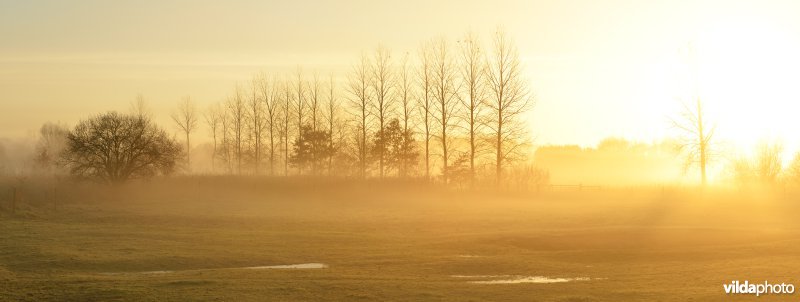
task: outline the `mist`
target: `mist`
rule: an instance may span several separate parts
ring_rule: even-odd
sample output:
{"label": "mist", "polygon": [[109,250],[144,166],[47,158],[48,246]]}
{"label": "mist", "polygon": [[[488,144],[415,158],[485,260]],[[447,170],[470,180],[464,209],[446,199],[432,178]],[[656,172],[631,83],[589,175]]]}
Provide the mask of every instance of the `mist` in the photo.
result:
{"label": "mist", "polygon": [[223,3],[175,0],[125,3],[80,0],[0,3],[0,183],[0,301],[717,301],[750,297],[783,300],[796,295],[800,186],[800,154],[796,135],[800,39],[799,4],[785,1],[496,1],[324,2],[235,1]]}

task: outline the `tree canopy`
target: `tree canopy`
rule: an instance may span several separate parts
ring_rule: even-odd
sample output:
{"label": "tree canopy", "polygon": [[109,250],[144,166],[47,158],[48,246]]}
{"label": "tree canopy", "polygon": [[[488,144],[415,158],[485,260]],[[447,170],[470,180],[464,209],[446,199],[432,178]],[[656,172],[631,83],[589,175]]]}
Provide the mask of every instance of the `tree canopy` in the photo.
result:
{"label": "tree canopy", "polygon": [[182,152],[180,144],[167,135],[165,131],[157,126],[146,117],[109,112],[82,121],[67,135],[67,146],[61,158],[72,175],[115,184],[125,182],[131,179],[152,177],[161,174],[169,174],[174,170]]}

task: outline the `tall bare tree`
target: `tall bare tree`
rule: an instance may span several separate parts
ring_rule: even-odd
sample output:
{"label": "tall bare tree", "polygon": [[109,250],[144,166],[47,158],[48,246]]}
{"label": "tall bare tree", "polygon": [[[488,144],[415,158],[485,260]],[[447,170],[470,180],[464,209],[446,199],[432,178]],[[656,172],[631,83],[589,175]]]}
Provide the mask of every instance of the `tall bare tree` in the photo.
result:
{"label": "tall bare tree", "polygon": [[708,164],[713,158],[713,139],[715,127],[709,127],[705,114],[703,103],[699,95],[697,67],[693,45],[688,44],[688,62],[690,71],[689,75],[693,104],[689,105],[683,102],[683,109],[680,114],[678,119],[672,119],[672,125],[683,132],[678,145],[679,150],[685,154],[684,171],[695,165],[699,167],[701,179],[701,183],[704,187],[707,183],[706,168]]}
{"label": "tall bare tree", "polygon": [[367,140],[368,124],[370,100],[370,83],[369,58],[364,54],[362,54],[360,62],[353,66],[352,70],[348,76],[348,91],[351,95],[350,101],[354,117],[355,115],[357,126],[357,160],[359,165],[360,177],[366,177],[367,161]]}
{"label": "tall bare tree", "polygon": [[136,97],[130,104],[130,112],[136,116],[141,118],[152,119],[153,115],[151,108],[148,106],[146,101],[143,95],[140,92]]}
{"label": "tall bare tree", "polygon": [[218,153],[225,164],[226,173],[232,173],[234,170],[233,166],[232,151],[232,145],[233,145],[230,134],[231,132],[231,118],[228,113],[228,101],[224,101],[219,103],[219,113],[221,129],[220,128],[221,136],[221,142],[219,148]]}
{"label": "tall bare tree", "polygon": [[379,177],[383,178],[385,171],[386,147],[385,143],[384,130],[392,112],[393,108],[394,98],[393,86],[394,76],[391,70],[391,55],[388,49],[382,47],[378,47],[373,58],[371,69],[371,83],[375,97],[372,106],[373,114],[377,119],[378,124],[376,146],[374,146],[377,151],[379,168]]}
{"label": "tall bare tree", "polygon": [[703,104],[698,96],[692,106],[683,103],[683,109],[678,120],[672,120],[673,126],[681,130],[683,134],[679,141],[678,149],[685,154],[684,171],[695,165],[699,166],[702,186],[705,186],[707,182],[706,169],[707,165],[712,158],[712,145],[715,128],[707,126],[705,116]]}
{"label": "tall bare tree", "polygon": [[207,109],[204,114],[205,121],[210,131],[212,139],[212,153],[211,157],[212,167],[212,172],[216,172],[216,158],[218,155],[218,135],[221,129],[222,125],[222,118],[223,113],[218,104],[214,104]]}
{"label": "tall bare tree", "polygon": [[450,135],[454,125],[454,118],[457,113],[457,107],[458,103],[457,96],[456,76],[457,71],[450,53],[448,43],[444,38],[440,38],[433,43],[432,72],[432,94],[434,98],[434,119],[439,129],[438,137],[441,145],[442,165],[442,172],[443,182],[447,185],[449,178],[449,158],[451,154]]}
{"label": "tall bare tree", "polygon": [[527,133],[522,115],[530,109],[533,104],[529,89],[529,84],[525,81],[517,50],[503,30],[498,30],[494,37],[494,47],[488,70],[488,83],[491,96],[486,103],[489,115],[487,126],[493,136],[492,147],[495,154],[495,176],[498,185],[502,185],[504,167],[511,161],[522,155],[522,148],[527,142]]}
{"label": "tall bare tree", "polygon": [[281,86],[283,96],[282,105],[282,127],[281,131],[282,135],[284,159],[284,175],[288,176],[289,170],[289,164],[290,150],[289,145],[290,135],[290,119],[292,104],[294,103],[290,80],[286,79]]}
{"label": "tall bare tree", "polygon": [[469,173],[470,185],[474,187],[475,175],[476,159],[480,151],[479,146],[481,132],[484,124],[483,117],[486,98],[486,60],[479,41],[476,35],[470,32],[460,42],[460,66],[463,92],[459,94],[463,110],[462,115],[469,138],[469,150],[468,154],[469,162]]}
{"label": "tall bare tree", "polygon": [[321,82],[319,81],[319,77],[317,73],[315,73],[312,81],[309,86],[309,109],[311,117],[311,121],[310,125],[314,131],[318,130],[318,125],[321,120],[320,111],[321,101],[320,103],[321,95]]}
{"label": "tall bare tree", "polygon": [[[406,136],[414,137],[414,131],[411,130],[412,126],[413,112],[415,107],[413,97],[414,88],[413,77],[411,74],[411,68],[409,65],[409,56],[407,52],[403,58],[399,70],[397,84],[397,94],[401,105],[402,133],[404,134],[403,139],[403,145],[407,145],[411,142],[405,140]],[[399,164],[398,171],[401,177],[406,177],[409,173],[410,168],[413,163],[409,161],[412,158],[404,156]]]}
{"label": "tall bare tree", "polygon": [[[306,122],[305,117],[306,119],[306,89],[307,83],[303,76],[302,69],[298,66],[296,70],[295,95],[294,102],[294,114],[296,114],[296,130],[297,135],[296,139],[299,139],[302,129]],[[303,174],[302,165],[298,165],[298,174]]]}
{"label": "tall bare tree", "polygon": [[247,129],[252,151],[253,170],[254,174],[259,174],[262,160],[263,140],[267,125],[266,112],[264,107],[265,103],[265,96],[259,92],[260,87],[266,80],[263,75],[255,75],[252,80],[250,95],[247,100],[247,109],[246,116],[248,124]]}
{"label": "tall bare tree", "polygon": [[278,123],[280,107],[280,92],[274,79],[269,79],[266,74],[262,74],[259,83],[259,92],[263,101],[266,115],[265,120],[269,146],[269,174],[273,176],[275,171],[276,139],[278,136]]}
{"label": "tall bare tree", "polygon": [[236,168],[237,174],[241,174],[242,170],[242,163],[244,152],[244,146],[246,119],[246,114],[247,110],[243,94],[241,87],[237,85],[234,96],[229,98],[226,106],[227,106],[230,129],[232,141],[231,142],[236,160]]}
{"label": "tall bare tree", "polygon": [[433,114],[433,96],[432,92],[433,86],[433,48],[432,43],[428,42],[421,45],[419,52],[419,59],[420,64],[417,71],[418,82],[420,86],[418,92],[420,95],[418,98],[423,130],[425,151],[424,155],[425,171],[425,176],[426,180],[430,180],[430,172],[431,160],[430,143],[432,138]]}
{"label": "tall bare tree", "polygon": [[187,170],[191,170],[190,152],[191,148],[190,141],[190,135],[197,127],[198,118],[195,105],[191,100],[189,96],[185,96],[178,104],[177,111],[172,113],[171,117],[181,131],[185,134],[186,144],[186,166]]}
{"label": "tall bare tree", "polygon": [[333,176],[333,160],[337,151],[337,145],[335,142],[335,131],[338,121],[338,117],[339,105],[336,96],[336,89],[333,75],[331,74],[329,78],[329,84],[326,121],[328,125],[328,131],[330,132],[329,139],[329,145],[331,149],[328,159],[328,174]]}

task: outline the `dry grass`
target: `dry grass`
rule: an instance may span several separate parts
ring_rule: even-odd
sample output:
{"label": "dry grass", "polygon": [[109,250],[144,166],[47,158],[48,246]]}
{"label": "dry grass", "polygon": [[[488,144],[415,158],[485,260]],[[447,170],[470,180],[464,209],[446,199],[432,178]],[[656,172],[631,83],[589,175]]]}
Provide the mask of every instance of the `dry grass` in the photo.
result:
{"label": "dry grass", "polygon": [[[586,301],[708,301],[728,299],[721,286],[731,280],[796,282],[800,238],[795,218],[799,206],[782,194],[767,197],[764,193],[712,192],[699,193],[684,189],[620,189],[595,192],[515,193],[452,191],[417,183],[361,182],[346,180],[195,177],[152,181],[115,188],[62,184],[62,206],[54,211],[45,200],[26,203],[22,215],[3,212],[0,223],[0,300],[57,301],[174,301],[191,300],[224,301],[268,300],[313,301],[323,300]],[[452,275],[504,275],[594,278],[588,281],[547,284],[473,284]],[[324,262],[329,268],[310,270],[240,270],[223,268],[304,263]],[[137,274],[164,270],[176,272],[163,274]]]}

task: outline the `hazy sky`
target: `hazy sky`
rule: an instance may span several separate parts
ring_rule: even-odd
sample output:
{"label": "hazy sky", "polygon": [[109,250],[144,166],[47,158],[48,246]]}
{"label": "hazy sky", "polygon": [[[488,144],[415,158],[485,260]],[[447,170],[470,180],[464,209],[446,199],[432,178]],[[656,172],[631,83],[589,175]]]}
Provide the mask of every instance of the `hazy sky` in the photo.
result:
{"label": "hazy sky", "polygon": [[697,52],[698,87],[722,138],[746,145],[763,138],[780,139],[792,150],[800,139],[797,104],[800,99],[800,59],[800,1],[328,1],[0,1],[0,137],[27,136],[46,121],[60,121],[72,125],[89,114],[111,110],[125,110],[139,92],[156,111],[157,120],[169,129],[168,112],[182,96],[189,95],[202,106],[224,99],[238,83],[245,83],[256,71],[276,72],[292,70],[299,64],[309,73],[315,70],[343,76],[360,53],[384,44],[396,54],[416,51],[420,42],[442,35],[454,42],[470,29],[480,34],[488,46],[490,35],[499,24],[516,40],[538,104],[530,115],[531,128],[538,144],[594,144],[604,137],[614,136],[649,142],[675,133],[667,122],[680,108],[680,99],[687,95],[687,45],[690,41]]}

